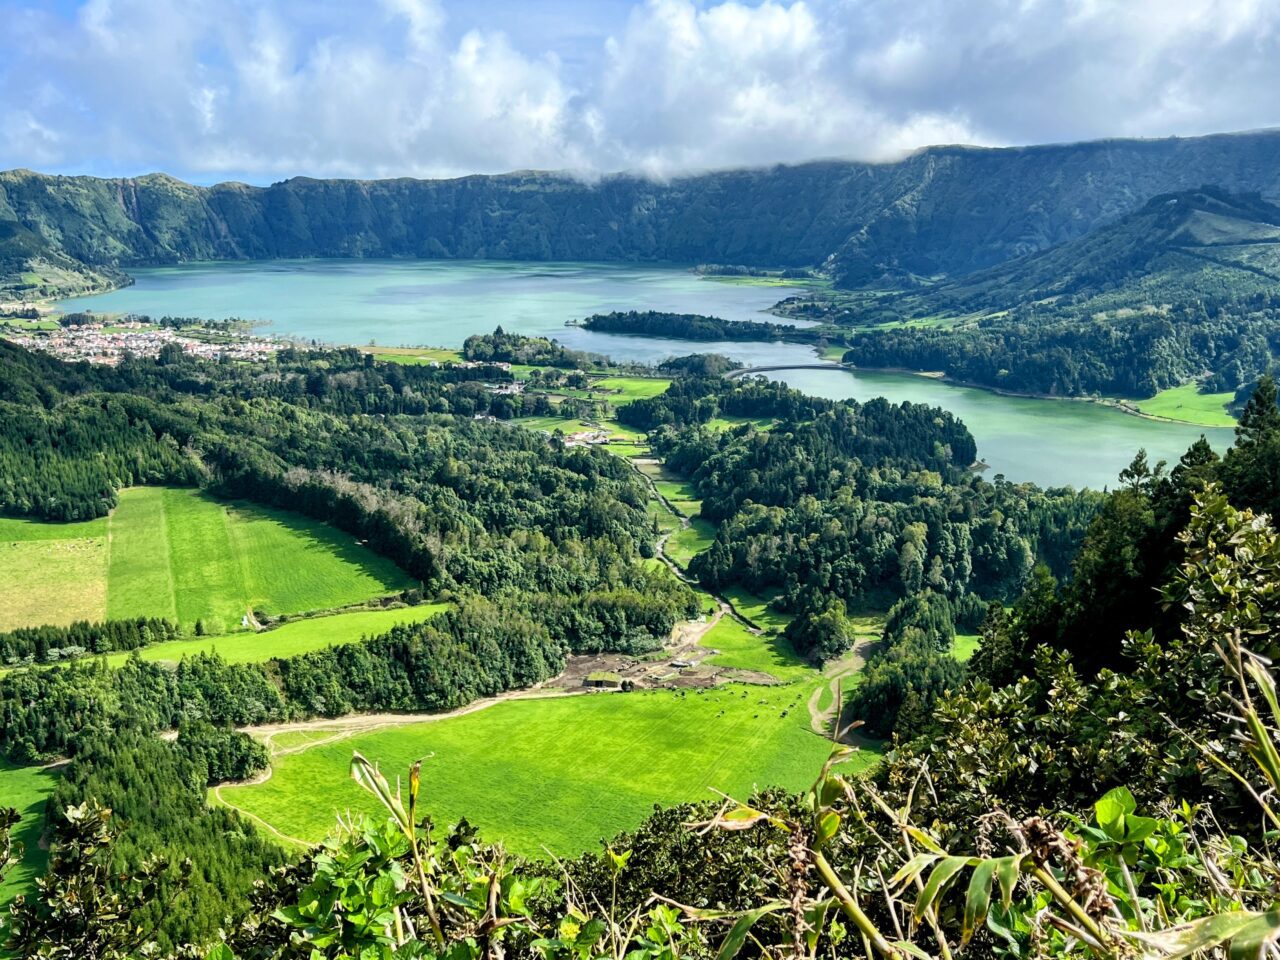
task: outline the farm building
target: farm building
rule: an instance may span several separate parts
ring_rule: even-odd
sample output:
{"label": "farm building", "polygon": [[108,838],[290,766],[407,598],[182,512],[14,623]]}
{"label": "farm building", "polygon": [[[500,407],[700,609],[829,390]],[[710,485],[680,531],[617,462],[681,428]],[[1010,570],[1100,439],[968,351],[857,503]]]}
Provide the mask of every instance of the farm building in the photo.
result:
{"label": "farm building", "polygon": [[587,675],[584,680],[584,686],[598,688],[618,689],[622,687],[623,683],[622,677],[617,673],[605,671],[596,671]]}

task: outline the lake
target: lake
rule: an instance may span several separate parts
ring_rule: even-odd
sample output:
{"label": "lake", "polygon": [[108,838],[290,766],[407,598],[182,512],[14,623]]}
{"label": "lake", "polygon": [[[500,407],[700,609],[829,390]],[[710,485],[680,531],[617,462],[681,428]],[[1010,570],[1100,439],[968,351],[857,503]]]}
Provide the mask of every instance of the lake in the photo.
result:
{"label": "lake", "polygon": [[594,338],[605,336],[566,326],[564,322],[615,310],[641,309],[706,314],[733,320],[779,320],[762,314],[776,302],[802,290],[788,286],[747,284],[704,279],[683,267],[622,264],[534,263],[499,261],[376,260],[299,260],[287,261],[204,263],[171,267],[130,269],[135,285],[105,294],[62,302],[62,309],[245,319],[266,322],[269,332],[332,343],[459,347],[468,334],[492,331],[498,324],[511,333],[557,337],[582,349],[593,349]]}
{"label": "lake", "polygon": [[830,370],[786,370],[769,374],[808,394],[829,398],[866,400],[880,395],[893,400],[925,403],[950,410],[966,424],[977,441],[979,457],[988,465],[985,476],[1005,475],[1009,480],[1034,482],[1042,486],[1116,487],[1118,474],[1141,447],[1146,449],[1152,463],[1163,458],[1172,465],[1202,433],[1220,453],[1232,444],[1234,434],[1232,428],[1212,428],[1143,419],[1099,404],[1081,401],[1011,397],[919,376],[836,369]]}
{"label": "lake", "polygon": [[[136,285],[106,294],[62,302],[62,309],[262,320],[270,332],[333,343],[458,347],[470,335],[498,327],[521,334],[551,336],[573,348],[646,364],[693,352],[720,352],[750,366],[815,362],[812,348],[785,343],[701,343],[596,333],[564,324],[598,312],[633,309],[699,313],[735,320],[776,319],[763,312],[799,288],[708,280],[676,266],[488,261],[303,260],[196,264],[131,270]],[[770,374],[805,392],[824,397],[926,402],[955,412],[974,434],[988,474],[1046,485],[1115,486],[1117,474],[1143,446],[1154,459],[1175,460],[1203,432],[1219,451],[1230,445],[1233,431],[1145,420],[1091,403],[1007,397],[910,375],[849,372],[834,367],[827,370],[789,370]]]}

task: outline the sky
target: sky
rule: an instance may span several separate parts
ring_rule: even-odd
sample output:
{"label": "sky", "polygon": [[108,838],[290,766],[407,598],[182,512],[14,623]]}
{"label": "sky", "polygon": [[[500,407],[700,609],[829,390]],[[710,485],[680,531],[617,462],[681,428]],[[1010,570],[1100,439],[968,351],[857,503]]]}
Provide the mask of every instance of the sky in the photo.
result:
{"label": "sky", "polygon": [[565,170],[587,177],[622,170],[664,177],[705,170],[831,158],[887,160],[928,144],[1014,145],[1116,137],[1164,137],[1280,126],[1280,0],[533,0],[0,0],[0,27],[7,37],[0,63],[0,166],[114,177],[162,171],[202,184],[231,179],[263,184],[297,175],[344,177],[447,176],[525,169]]}

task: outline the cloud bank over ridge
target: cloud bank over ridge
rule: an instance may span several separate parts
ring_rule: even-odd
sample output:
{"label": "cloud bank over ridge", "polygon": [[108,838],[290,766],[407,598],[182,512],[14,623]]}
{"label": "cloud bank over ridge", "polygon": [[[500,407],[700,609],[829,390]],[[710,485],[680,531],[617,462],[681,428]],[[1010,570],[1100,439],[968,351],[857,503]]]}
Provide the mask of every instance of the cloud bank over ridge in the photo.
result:
{"label": "cloud bank over ridge", "polygon": [[79,4],[0,0],[11,52],[0,65],[0,166],[117,175],[163,170],[203,182],[236,177],[262,182],[299,174],[352,177],[441,176],[531,168],[597,172],[632,169],[662,176],[706,169],[832,157],[882,159],[931,143],[1015,144],[1119,136],[1182,135],[1280,125],[1280,5],[1269,0],[927,0],[766,0],[756,3],[673,0],[446,3],[439,0],[297,3],[284,0],[88,0]]}

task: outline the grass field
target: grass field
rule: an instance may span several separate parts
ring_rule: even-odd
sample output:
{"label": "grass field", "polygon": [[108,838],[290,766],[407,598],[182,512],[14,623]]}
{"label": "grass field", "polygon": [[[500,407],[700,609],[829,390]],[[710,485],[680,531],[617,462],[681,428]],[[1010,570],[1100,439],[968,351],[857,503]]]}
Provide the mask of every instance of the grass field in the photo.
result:
{"label": "grass field", "polygon": [[810,784],[828,750],[828,743],[808,730],[807,684],[778,687],[727,686],[700,692],[648,691],[507,702],[468,715],[364,734],[276,759],[272,779],[257,785],[222,788],[223,798],[293,837],[316,841],[332,828],[336,810],[380,811],[349,779],[348,766],[353,749],[378,762],[389,776],[404,775],[412,761],[431,754],[423,769],[425,806],[441,823],[467,816],[487,838],[501,840],[519,854],[539,855],[544,845],[558,855],[570,855],[594,847],[598,839],[638,825],[654,805],[713,798],[711,787],[742,796],[756,786],[777,784],[794,789]]}
{"label": "grass field", "polygon": [[693,556],[708,548],[715,541],[716,527],[708,521],[700,519],[692,519],[688,528],[678,529],[666,543],[666,554],[683,567],[687,567]]}
{"label": "grass field", "polygon": [[1143,413],[1205,426],[1234,426],[1237,420],[1226,410],[1226,405],[1234,399],[1234,393],[1200,393],[1196,384],[1191,383],[1161,391],[1149,399],[1129,401]]}
{"label": "grass field", "polygon": [[106,569],[107,542],[105,537],[87,537],[67,540],[44,539],[20,540],[0,543],[0,630],[46,623],[68,624],[77,620],[100,620],[106,605]]}
{"label": "grass field", "polygon": [[[216,652],[229,663],[259,662],[274,658],[293,656],[382,634],[399,624],[420,622],[431,618],[449,606],[443,603],[432,603],[411,607],[400,607],[382,610],[366,610],[294,621],[264,632],[243,631],[223,636],[198,637],[155,644],[137,651],[142,660],[174,662],[197,653]],[[105,659],[113,667],[124,663],[132,654],[125,652],[108,655]]]}
{"label": "grass field", "polygon": [[789,642],[779,634],[755,635],[735,619],[725,616],[702,638],[702,645],[720,651],[716,656],[709,658],[708,662],[721,666],[766,672],[783,681],[816,680],[819,675],[815,669],[796,655]]}
{"label": "grass field", "polygon": [[652,480],[656,489],[666,499],[685,517],[696,517],[701,509],[701,501],[692,485],[669,472],[661,463],[642,463],[637,465],[641,471]]}
{"label": "grass field", "polygon": [[724,595],[742,615],[764,630],[783,631],[792,619],[790,614],[779,612],[769,606],[773,596],[760,596],[750,593],[739,587],[733,587],[724,591]]}
{"label": "grass field", "polygon": [[616,438],[627,442],[633,442],[644,439],[643,433],[621,425],[614,421],[609,420],[596,424],[583,421],[579,419],[569,419],[552,416],[513,418],[510,423],[517,424],[531,430],[553,433],[558,431],[566,435],[577,432],[603,430],[612,438]]}
{"label": "grass field", "polygon": [[592,383],[593,389],[606,392],[606,398],[617,405],[636,399],[650,398],[664,393],[673,381],[663,378],[626,377],[605,377]]}
{"label": "grass field", "polygon": [[651,451],[647,444],[640,442],[613,442],[608,445],[606,449],[610,452],[623,457],[646,457],[650,455]]}
{"label": "grass field", "polygon": [[34,878],[43,873],[48,853],[40,849],[39,840],[44,820],[43,814],[46,799],[53,790],[58,777],[57,772],[37,767],[16,767],[0,758],[0,807],[15,807],[23,817],[12,838],[24,845],[24,857],[0,885],[0,904],[7,903],[16,894],[29,891]]}
{"label": "grass field", "polygon": [[974,634],[957,634],[954,641],[952,651],[953,656],[962,663],[968,661],[976,653],[981,641],[981,636]]}
{"label": "grass field", "polygon": [[711,419],[706,423],[709,429],[722,432],[748,423],[753,424],[760,430],[770,429],[776,422],[772,417],[751,417],[723,415]]}
{"label": "grass field", "polygon": [[459,362],[463,359],[460,351],[442,348],[413,348],[371,347],[364,350],[380,361],[398,363],[404,365],[427,365],[431,363]]}
{"label": "grass field", "polygon": [[845,345],[829,345],[820,349],[820,355],[822,359],[837,362],[841,362],[844,354],[849,350]]}
{"label": "grass field", "polygon": [[271,615],[329,609],[357,603],[411,586],[409,578],[389,561],[358,545],[352,537],[325,525],[293,514],[242,504],[225,504],[190,489],[134,488],[121,492],[119,505],[109,518],[81,524],[0,523],[0,629],[37,624],[65,624],[77,620],[152,616],[172,618],[189,628],[202,619],[210,635],[236,630],[250,607]]}

